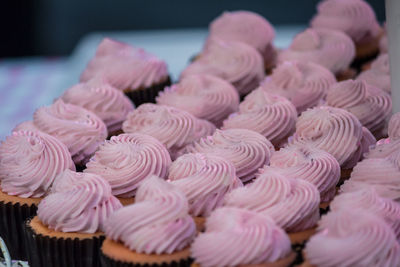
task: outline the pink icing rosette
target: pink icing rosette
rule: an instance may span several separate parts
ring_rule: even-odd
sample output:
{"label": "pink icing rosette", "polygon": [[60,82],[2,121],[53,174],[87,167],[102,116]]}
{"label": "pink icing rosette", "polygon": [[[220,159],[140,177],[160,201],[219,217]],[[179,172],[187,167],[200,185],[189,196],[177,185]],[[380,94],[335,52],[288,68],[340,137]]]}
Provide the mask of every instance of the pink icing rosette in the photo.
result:
{"label": "pink icing rosette", "polygon": [[106,125],[109,133],[117,131],[121,129],[122,123],[125,119],[128,113],[134,109],[133,105],[129,99],[120,91],[108,84],[95,81],[89,81],[91,82],[77,84],[65,91],[61,98],[66,103],[68,103],[83,107],[92,112],[102,119]]}
{"label": "pink icing rosette", "polygon": [[224,80],[214,76],[205,74],[199,74],[195,75],[191,75],[184,78],[178,83],[170,87],[166,87],[162,93],[161,91],[155,101],[159,104],[172,106],[188,112],[199,118],[207,120],[218,126],[230,113],[237,111],[239,104],[239,97],[237,92],[233,86]]}
{"label": "pink icing rosette", "polygon": [[164,81],[168,76],[167,66],[165,62],[152,55],[140,48],[135,48],[127,44],[106,38],[98,46],[95,56],[91,59],[86,68],[81,75],[80,80],[81,82],[85,82],[95,78],[100,78],[120,90],[148,88],[153,85]]}
{"label": "pink icing rosette", "polygon": [[270,161],[271,167],[274,167],[274,170],[288,177],[302,179],[315,185],[320,192],[321,202],[327,202],[333,199],[336,193],[336,186],[339,181],[341,172],[339,163],[332,155],[324,151],[311,146],[302,145],[291,145],[281,149],[273,154]]}
{"label": "pink icing rosette", "polygon": [[287,99],[285,97],[267,92],[261,88],[258,88],[245,97],[239,106],[239,111],[229,116],[223,123],[222,129],[227,129],[240,128],[254,131],[266,137],[275,147],[279,147],[282,143],[286,142],[287,138],[294,132],[297,115],[296,107]]}
{"label": "pink icing rosette", "polygon": [[319,224],[320,231],[311,238],[306,245],[305,252],[305,257],[312,266],[326,267],[337,266],[349,267],[362,266],[400,266],[400,246],[392,229],[386,224],[384,220],[375,215],[360,209],[345,209],[335,212],[331,212],[327,215],[323,216]]}
{"label": "pink icing rosette", "polygon": [[211,136],[202,139],[186,148],[186,152],[193,153],[211,153],[226,159],[231,162],[232,162],[236,169],[236,174],[243,182],[247,182],[254,178],[259,168],[269,164],[269,160],[274,150],[272,144],[264,137],[256,132],[244,129],[230,129],[226,130],[218,130]]}
{"label": "pink icing rosette", "polygon": [[171,164],[171,159],[168,151],[163,144],[153,137],[143,134],[135,133],[133,134],[123,134],[111,137],[111,139],[104,142],[99,148],[92,159],[87,164],[84,172],[97,174],[100,175],[110,183],[113,195],[120,197],[133,197],[140,183],[144,180],[154,175],[162,178],[166,178],[169,165]]}
{"label": "pink icing rosette", "polygon": [[211,267],[253,265],[263,264],[277,261],[288,256],[291,252],[290,241],[286,233],[279,227],[267,216],[254,212],[242,209],[224,207],[214,211],[206,221],[206,232],[200,233],[193,243],[191,249],[191,254],[195,261],[203,267]]}
{"label": "pink icing rosette", "polygon": [[194,142],[205,136],[211,135],[215,130],[215,126],[211,123],[205,120],[199,119],[187,112],[173,107],[153,104],[141,104],[137,109],[128,114],[126,121],[123,124],[123,131],[126,133],[143,133],[154,137],[164,144],[170,152],[173,159],[176,158],[177,153],[185,146]]}
{"label": "pink icing rosette", "polygon": [[292,102],[296,108],[299,114],[307,109],[318,105],[326,96],[329,87],[335,83],[336,79],[332,72],[320,65],[311,62],[291,61],[287,61],[278,65],[268,77],[262,82],[260,87],[267,92],[280,95],[286,98]]}
{"label": "pink icing rosette", "polygon": [[304,111],[297,121],[295,135],[288,140],[292,144],[302,144],[308,146],[314,146],[327,152],[334,156],[343,169],[349,169],[354,167],[371,145],[377,142],[370,132],[366,128],[362,126],[358,119],[351,113],[346,110],[332,107],[325,106],[323,107],[318,107]]}
{"label": "pink icing rosette", "polygon": [[13,131],[13,134],[0,143],[0,173],[1,191],[5,192],[10,195],[14,195],[25,198],[31,197],[36,198],[44,196],[48,191],[54,180],[57,175],[67,169],[75,170],[75,166],[73,162],[66,146],[57,139],[44,133],[29,131],[21,131]]}
{"label": "pink icing rosette", "polygon": [[65,232],[93,233],[104,230],[105,222],[111,214],[123,206],[112,194],[110,185],[101,177],[94,174],[82,173],[66,170],[58,175],[55,181],[50,194],[39,203],[37,214],[40,221],[51,229],[58,231]]}
{"label": "pink icing rosette", "polygon": [[265,76],[263,60],[261,56],[256,49],[244,43],[240,42],[224,41],[217,39],[213,39],[205,48],[201,55],[182,72],[181,79],[189,75],[196,74],[211,74],[223,79],[231,83],[236,88],[240,95],[244,95],[256,88]]}
{"label": "pink icing rosette", "polygon": [[366,82],[369,84],[382,89],[387,93],[391,93],[390,70],[388,53],[382,54],[371,63],[371,68],[365,71],[361,72],[357,79],[357,80],[361,80]]}
{"label": "pink icing rosette", "polygon": [[225,196],[224,206],[235,207],[247,209],[270,216],[275,222],[287,232],[300,232],[314,227],[319,219],[319,213],[320,195],[317,188],[306,180],[290,178],[270,167],[265,167],[262,173],[251,183],[241,188],[234,190]]}
{"label": "pink icing rosette", "polygon": [[295,36],[294,40],[288,49],[279,53],[278,62],[289,61],[295,60],[300,61],[313,62],[323,66],[330,70],[334,73],[337,74],[348,69],[355,56],[355,47],[353,42],[349,36],[339,31],[324,29],[313,29],[309,28]]}
{"label": "pink icing rosette", "polygon": [[356,80],[346,80],[333,85],[329,90],[326,100],[326,104],[333,107],[345,109],[353,114],[358,118],[362,125],[369,129],[372,133],[379,134],[385,126],[387,120],[391,113],[392,107],[392,101],[390,95],[379,88],[366,83],[367,82]]}
{"label": "pink icing rosette", "polygon": [[238,187],[242,187],[242,182],[237,178],[234,165],[224,158],[211,154],[190,153],[183,155],[175,160],[170,167],[168,180],[178,188],[184,192],[189,202],[190,212],[193,216],[199,216],[206,217],[216,208],[222,205],[225,194]]}
{"label": "pink icing rosette", "polygon": [[151,254],[168,254],[185,249],[191,242],[195,236],[196,232],[195,224],[192,218],[188,213],[189,208],[187,199],[183,193],[171,184],[155,176],[145,180],[140,186],[136,194],[135,204],[127,206],[115,212],[107,222],[105,232],[107,237],[117,242],[121,242],[131,250],[138,253]]}

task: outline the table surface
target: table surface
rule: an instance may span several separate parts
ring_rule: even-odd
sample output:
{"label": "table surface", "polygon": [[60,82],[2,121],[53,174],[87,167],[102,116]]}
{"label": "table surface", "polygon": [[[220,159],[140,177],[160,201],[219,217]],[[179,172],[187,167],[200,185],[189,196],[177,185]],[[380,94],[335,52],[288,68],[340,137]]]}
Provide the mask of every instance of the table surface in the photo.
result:
{"label": "table surface", "polygon": [[[188,63],[190,58],[200,51],[207,33],[207,29],[187,29],[185,30],[143,31],[127,32],[115,32],[93,33],[83,38],[79,43],[70,57],[62,58],[29,58],[0,60],[0,141],[4,139],[19,122],[32,119],[32,114],[38,107],[50,104],[68,88],[78,82],[79,76],[89,60],[94,54],[97,46],[104,37],[110,37],[145,49],[166,61],[172,78],[176,79]],[[289,45],[294,35],[306,27],[297,25],[295,26],[276,26],[276,37],[274,42],[277,47],[283,48]]]}

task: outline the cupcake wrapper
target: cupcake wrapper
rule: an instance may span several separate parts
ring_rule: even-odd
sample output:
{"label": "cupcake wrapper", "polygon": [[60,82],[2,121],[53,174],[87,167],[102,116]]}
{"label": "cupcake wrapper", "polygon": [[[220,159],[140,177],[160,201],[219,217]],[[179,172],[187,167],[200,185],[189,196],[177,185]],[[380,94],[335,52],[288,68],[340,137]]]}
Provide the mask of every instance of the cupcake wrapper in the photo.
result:
{"label": "cupcake wrapper", "polygon": [[101,266],[100,263],[99,253],[101,245],[104,240],[104,236],[100,237],[95,237],[91,239],[85,239],[81,240],[77,238],[73,239],[67,238],[68,239],[45,236],[44,235],[35,233],[29,224],[30,220],[28,220],[24,225],[24,229],[27,249],[29,247],[28,256],[28,261],[31,267],[97,267]]}
{"label": "cupcake wrapper", "polygon": [[17,260],[27,260],[27,252],[25,248],[24,241],[23,225],[25,220],[30,217],[36,214],[37,207],[34,205],[29,206],[26,204],[20,205],[18,202],[17,204],[7,203],[1,200],[0,205],[0,235],[4,240],[12,259]]}
{"label": "cupcake wrapper", "polygon": [[180,260],[179,262],[173,261],[168,263],[156,264],[140,264],[117,261],[108,257],[102,253],[101,254],[101,261],[102,267],[190,267],[193,260],[189,259],[185,260]]}
{"label": "cupcake wrapper", "polygon": [[130,98],[130,100],[134,103],[136,107],[144,103],[155,103],[155,99],[159,92],[163,90],[167,86],[171,85],[171,81],[169,76],[166,81],[162,83],[153,85],[153,86],[143,89],[134,90],[125,92],[125,95]]}

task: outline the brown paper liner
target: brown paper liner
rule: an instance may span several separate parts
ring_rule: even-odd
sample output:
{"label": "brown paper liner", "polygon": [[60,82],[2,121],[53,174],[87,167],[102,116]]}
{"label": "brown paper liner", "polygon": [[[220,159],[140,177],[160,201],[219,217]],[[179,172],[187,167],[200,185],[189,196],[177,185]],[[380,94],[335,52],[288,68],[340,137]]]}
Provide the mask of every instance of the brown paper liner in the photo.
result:
{"label": "brown paper liner", "polygon": [[355,78],[357,74],[357,71],[353,68],[349,68],[349,69],[342,71],[336,74],[336,78],[338,82],[346,80]]}
{"label": "brown paper liner", "polygon": [[168,267],[166,266],[183,267],[190,266],[191,262],[190,255],[190,249],[188,246],[186,249],[170,254],[152,255],[137,253],[124,246],[122,243],[118,243],[108,238],[103,242],[101,249],[101,262],[103,267],[137,267],[141,266],[152,267]]}
{"label": "brown paper liner", "polygon": [[288,233],[288,235],[290,239],[292,244],[302,244],[310,238],[316,231],[316,227],[309,229],[303,231],[291,233]]}
{"label": "brown paper liner", "polygon": [[339,181],[337,185],[338,186],[340,187],[345,181],[349,179],[353,170],[353,168],[349,169],[341,169],[341,176]]}
{"label": "brown paper liner", "polygon": [[65,233],[52,230],[48,228],[39,221],[37,217],[32,218],[34,219],[28,219],[24,225],[24,230],[27,248],[29,248],[28,255],[28,261],[31,267],[100,267],[100,249],[104,236],[100,231],[94,234],[74,233]]}
{"label": "brown paper liner", "polygon": [[155,99],[159,92],[163,90],[167,86],[171,85],[171,80],[169,76],[168,76],[165,81],[155,84],[150,87],[146,88],[141,88],[132,90],[130,89],[125,89],[124,92],[126,96],[130,98],[130,100],[134,103],[136,107],[144,103],[155,103]]}
{"label": "brown paper liner", "polygon": [[196,225],[196,228],[197,232],[203,232],[205,229],[205,223],[206,219],[205,217],[201,217],[197,216],[198,217],[193,217],[193,219]]}
{"label": "brown paper liner", "polygon": [[12,259],[19,260],[27,260],[27,254],[24,243],[23,225],[25,220],[30,217],[36,214],[37,206],[41,199],[42,198],[23,198],[15,196],[11,196],[5,193],[0,190],[0,235],[4,240]]}
{"label": "brown paper liner", "polygon": [[123,206],[127,206],[132,204],[135,203],[135,199],[134,197],[126,198],[117,197],[119,201],[120,201]]}

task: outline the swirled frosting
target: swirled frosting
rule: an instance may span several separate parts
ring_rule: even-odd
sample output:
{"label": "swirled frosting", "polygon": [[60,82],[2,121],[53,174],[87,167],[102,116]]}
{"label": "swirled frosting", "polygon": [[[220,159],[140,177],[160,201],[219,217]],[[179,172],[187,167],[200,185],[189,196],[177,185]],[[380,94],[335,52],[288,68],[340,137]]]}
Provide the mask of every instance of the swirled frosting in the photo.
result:
{"label": "swirled frosting", "polygon": [[166,178],[169,165],[171,164],[171,159],[168,151],[162,143],[151,136],[137,133],[131,134],[123,134],[111,137],[110,141],[105,141],[99,148],[92,159],[87,164],[84,172],[92,173],[100,175],[108,181],[112,189],[113,195],[120,197],[133,197],[140,183],[151,176],[155,175],[162,178]]}
{"label": "swirled frosting", "polygon": [[88,81],[93,78],[100,78],[109,83],[120,90],[132,90],[146,88],[166,80],[168,76],[168,72],[166,63],[142,49],[133,47],[127,44],[115,41],[108,38],[105,38],[98,46],[95,56],[91,59],[86,68],[81,75],[80,80],[82,82]]}
{"label": "swirled frosting", "polygon": [[336,191],[336,186],[340,178],[340,166],[337,160],[330,154],[317,148],[303,145],[292,145],[282,148],[273,154],[270,161],[270,165],[277,171],[288,177],[296,178],[305,180],[315,185],[320,192],[321,202],[328,202],[334,198]]}
{"label": "swirled frosting", "polygon": [[295,125],[297,117],[297,112],[295,106],[287,99],[285,97],[267,92],[261,88],[258,88],[245,97],[244,101],[241,102],[239,106],[239,111],[230,115],[223,123],[222,129],[228,129],[239,128],[251,130],[259,133],[267,138],[273,144],[277,147],[282,143],[286,141],[287,137],[293,133],[295,129]]}
{"label": "swirled frosting", "polygon": [[325,99],[329,87],[336,82],[335,76],[326,68],[320,65],[310,62],[287,61],[280,64],[273,70],[272,75],[269,76],[262,82],[260,87],[267,92],[280,95],[286,98],[292,102],[296,108],[299,114],[307,109],[318,105],[322,99]]}
{"label": "swirled frosting", "polygon": [[362,72],[357,78],[357,80],[361,80],[366,82],[369,84],[382,89],[386,92],[390,94],[391,92],[390,70],[388,54],[382,54],[371,63],[371,68],[367,70]]}
{"label": "swirled frosting", "polygon": [[294,40],[288,49],[279,53],[278,58],[278,62],[297,60],[300,61],[313,62],[321,65],[327,68],[336,74],[342,71],[346,71],[353,60],[355,56],[355,45],[349,36],[339,31],[324,29],[313,29],[309,28],[295,36]]}
{"label": "swirled frosting", "polygon": [[181,156],[173,162],[169,170],[168,180],[184,192],[189,202],[190,212],[193,216],[199,216],[206,217],[216,208],[222,205],[225,194],[238,187],[242,186],[242,182],[237,178],[234,165],[224,158],[211,154],[189,153]]}
{"label": "swirled frosting", "polygon": [[196,229],[195,224],[192,218],[188,213],[189,208],[187,199],[181,191],[171,184],[155,176],[153,176],[143,182],[139,187],[135,200],[135,204],[123,208],[114,213],[107,222],[105,232],[107,237],[115,241],[120,241],[128,248],[138,253],[153,254],[170,254],[176,251],[179,251],[189,246],[196,233]]}
{"label": "swirled frosting", "polygon": [[122,123],[125,119],[128,113],[134,109],[133,105],[129,99],[120,91],[108,84],[95,81],[91,81],[86,83],[80,83],[72,87],[65,91],[61,98],[64,102],[80,106],[94,113],[103,120],[107,127],[109,132],[113,132],[121,129]]}
{"label": "swirled frosting", "polygon": [[335,212],[347,208],[352,210],[363,209],[374,214],[378,217],[383,218],[392,228],[395,233],[398,240],[400,240],[400,203],[399,203],[387,198],[383,198],[378,195],[373,187],[366,187],[359,190],[347,193],[343,193],[335,197],[335,198],[330,204],[330,211]]}
{"label": "swirled frosting", "polygon": [[264,77],[264,68],[263,59],[256,49],[242,42],[231,42],[214,39],[205,48],[199,57],[184,70],[181,75],[181,78],[194,74],[210,74],[221,78],[231,83],[236,88],[240,95],[244,95],[257,87]]}
{"label": "swirled frosting", "polygon": [[94,174],[82,173],[66,170],[57,176],[50,194],[42,200],[39,204],[37,213],[39,220],[49,228],[57,231],[66,232],[94,233],[98,231],[104,231],[105,222],[112,213],[123,206],[111,193],[111,187],[102,177]]}
{"label": "swirled frosting", "polygon": [[305,252],[305,257],[313,266],[324,267],[342,266],[347,267],[376,266],[400,266],[400,246],[392,229],[386,224],[384,220],[375,215],[360,209],[345,209],[336,212],[332,212],[322,218],[319,224],[320,231],[311,238],[306,245]]}
{"label": "swirled frosting", "polygon": [[215,130],[215,126],[211,123],[205,120],[199,119],[187,112],[174,107],[152,104],[141,104],[137,109],[128,114],[127,119],[123,124],[123,131],[127,133],[141,133],[150,135],[154,137],[164,144],[170,152],[173,159],[175,158],[177,153],[185,146],[194,142],[205,136],[211,135]]}
{"label": "swirled frosting", "polygon": [[318,107],[305,111],[298,119],[296,125],[296,132],[289,141],[292,144],[301,144],[309,146],[313,146],[326,151],[336,158],[342,168],[349,169],[353,167],[362,157],[364,152],[366,152],[370,146],[377,141],[368,130],[362,126],[358,119],[351,113],[343,109],[325,106],[323,107]]}
{"label": "swirled frosting", "polygon": [[363,81],[355,80],[345,80],[334,85],[329,89],[326,100],[327,105],[338,108],[344,109],[352,113],[358,118],[362,125],[369,129],[373,133],[380,131],[385,127],[386,120],[387,120],[391,113],[392,107],[392,103],[390,95],[385,92],[380,88],[371,85]]}
{"label": "swirled frosting", "polygon": [[379,36],[381,29],[377,20],[374,12],[370,5],[365,0],[325,0],[318,4],[318,12],[311,22],[311,26],[314,28],[325,28],[339,30],[349,35],[356,44],[361,44],[370,42]]}
{"label": "swirled frosting", "polygon": [[291,252],[290,241],[286,233],[279,227],[267,216],[247,210],[235,208],[224,207],[214,211],[206,221],[206,232],[200,233],[193,243],[191,249],[191,254],[195,261],[203,267],[215,267],[236,266],[248,264],[260,264],[277,261],[288,256]]}
{"label": "swirled frosting", "polygon": [[0,173],[1,191],[10,195],[14,195],[25,198],[31,197],[36,198],[41,197],[47,193],[55,178],[58,174],[67,169],[75,170],[75,166],[72,161],[71,156],[66,146],[57,139],[49,135],[43,133],[31,131],[21,131],[14,132],[0,143]]}
{"label": "swirled frosting", "polygon": [[315,226],[319,218],[319,213],[320,195],[317,188],[313,184],[301,179],[290,178],[277,171],[272,167],[265,167],[253,182],[243,187],[234,190],[225,196],[224,206],[244,208],[270,216],[278,225],[288,232],[297,232],[309,229]]}
{"label": "swirled frosting", "polygon": [[237,92],[233,86],[226,81],[211,75],[200,74],[196,75],[191,75],[184,78],[177,84],[165,88],[163,92],[160,92],[155,101],[159,104],[172,106],[188,112],[199,118],[208,120],[216,125],[220,125],[227,116],[233,112],[237,111],[239,104],[239,97]]}
{"label": "swirled frosting", "polygon": [[256,132],[244,129],[229,129],[227,130],[218,130],[211,136],[202,139],[186,148],[186,152],[197,153],[211,153],[224,158],[233,163],[236,169],[236,174],[244,183],[254,178],[258,169],[268,164],[271,156],[274,151],[272,144],[264,137]]}

